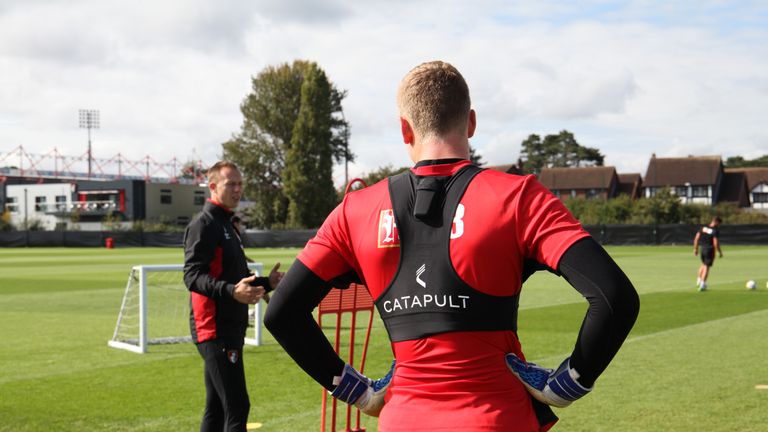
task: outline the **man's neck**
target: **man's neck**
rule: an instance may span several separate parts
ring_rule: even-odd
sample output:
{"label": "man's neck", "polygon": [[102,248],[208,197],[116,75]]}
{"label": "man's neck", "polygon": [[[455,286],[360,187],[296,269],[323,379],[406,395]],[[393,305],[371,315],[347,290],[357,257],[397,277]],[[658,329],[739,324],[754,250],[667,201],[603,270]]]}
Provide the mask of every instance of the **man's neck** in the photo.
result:
{"label": "man's neck", "polygon": [[449,136],[447,137],[427,137],[420,143],[416,145],[417,154],[415,156],[415,162],[426,160],[449,159],[469,159],[469,144],[466,137]]}
{"label": "man's neck", "polygon": [[208,201],[213,204],[217,206],[230,213],[232,213],[234,212],[234,208],[230,208],[220,203],[217,199],[213,198],[209,198]]}

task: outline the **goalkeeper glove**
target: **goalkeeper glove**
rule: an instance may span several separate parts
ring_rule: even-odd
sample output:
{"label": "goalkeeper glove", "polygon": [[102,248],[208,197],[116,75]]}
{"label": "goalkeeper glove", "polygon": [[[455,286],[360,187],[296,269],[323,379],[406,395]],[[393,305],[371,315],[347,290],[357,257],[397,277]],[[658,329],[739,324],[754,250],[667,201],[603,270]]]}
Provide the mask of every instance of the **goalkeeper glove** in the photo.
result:
{"label": "goalkeeper glove", "polygon": [[592,390],[581,385],[577,380],[580,376],[576,370],[571,368],[569,363],[570,357],[565,359],[556,370],[541,367],[533,363],[523,361],[513,354],[509,353],[505,357],[507,365],[511,372],[517,376],[534,398],[546,404],[560,408],[568,406],[574,401],[584,396]]}
{"label": "goalkeeper glove", "polygon": [[341,376],[335,376],[333,382],[336,386],[331,395],[336,398],[349,404],[353,404],[361,411],[366,414],[377,418],[384,405],[384,396],[389,385],[394,371],[395,361],[393,360],[390,370],[383,378],[376,380],[372,380],[359,372],[347,363],[344,368]]}

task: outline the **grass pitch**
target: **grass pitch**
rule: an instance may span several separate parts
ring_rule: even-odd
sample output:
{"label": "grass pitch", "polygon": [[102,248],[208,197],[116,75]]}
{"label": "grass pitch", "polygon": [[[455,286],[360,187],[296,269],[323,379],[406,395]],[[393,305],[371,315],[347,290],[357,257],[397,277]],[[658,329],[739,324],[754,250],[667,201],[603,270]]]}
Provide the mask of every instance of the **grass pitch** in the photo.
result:
{"label": "grass pitch", "polygon": [[[111,337],[130,266],[140,264],[170,264],[184,261],[181,249],[130,248],[109,250],[94,248],[0,248],[0,431],[158,431],[197,430],[204,402],[201,359],[191,344],[151,347],[149,353],[141,355],[106,347],[106,341]],[[708,292],[697,293],[694,284],[699,262],[688,247],[613,247],[607,248],[631,279],[641,295],[641,314],[625,345],[597,383],[594,392],[566,409],[556,410],[561,419],[555,431],[768,431],[768,391],[759,386],[768,384],[766,329],[768,325],[768,247],[732,246],[724,244],[725,259],[715,261]],[[249,422],[263,423],[260,431],[318,431],[322,390],[289,359],[266,331],[262,347],[247,347],[244,355],[252,406]],[[545,272],[530,278],[522,293],[519,323],[522,346],[530,359],[553,368],[571,351],[587,303],[563,281]],[[392,358],[381,321],[375,319],[366,371],[373,377],[385,373]],[[248,249],[247,254],[268,269],[279,260],[287,271],[298,249]],[[757,281],[758,289],[749,292],[744,285],[749,278]],[[375,421],[363,418],[363,426],[375,431]]]}

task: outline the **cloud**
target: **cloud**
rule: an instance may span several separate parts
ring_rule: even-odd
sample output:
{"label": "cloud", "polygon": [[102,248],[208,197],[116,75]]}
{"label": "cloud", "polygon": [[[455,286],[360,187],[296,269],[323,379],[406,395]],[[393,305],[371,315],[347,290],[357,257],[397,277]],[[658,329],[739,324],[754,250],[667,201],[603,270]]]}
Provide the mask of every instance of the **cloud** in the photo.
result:
{"label": "cloud", "polygon": [[313,1],[309,2],[301,0],[269,0],[259,2],[259,9],[260,15],[272,21],[283,23],[295,23],[307,25],[323,25],[327,26],[334,25],[348,16],[350,11],[344,1]]}
{"label": "cloud", "polygon": [[365,173],[387,164],[398,166],[410,164],[400,141],[394,97],[399,80],[417,63],[440,58],[456,64],[469,83],[479,124],[472,144],[490,165],[515,162],[521,141],[531,133],[544,135],[566,129],[574,132],[580,144],[599,148],[620,171],[643,171],[652,151],[661,156],[714,153],[755,157],[765,153],[768,138],[763,119],[768,103],[768,6],[758,1],[731,2],[591,1],[582,2],[478,0],[474,2],[346,1],[269,0],[256,2],[236,0],[210,2],[202,0],[154,2],[110,0],[30,1],[3,1],[0,9],[0,153],[21,144],[40,154],[56,147],[63,152],[82,153],[86,133],[77,126],[78,108],[100,109],[103,127],[95,133],[95,149],[104,156],[120,152],[138,158],[150,153],[159,159],[196,155],[210,162],[221,154],[220,144],[238,131],[242,118],[238,107],[250,89],[250,78],[267,66],[303,59],[316,61],[339,88],[349,91],[343,108],[352,128],[351,148],[359,157],[350,169]]}

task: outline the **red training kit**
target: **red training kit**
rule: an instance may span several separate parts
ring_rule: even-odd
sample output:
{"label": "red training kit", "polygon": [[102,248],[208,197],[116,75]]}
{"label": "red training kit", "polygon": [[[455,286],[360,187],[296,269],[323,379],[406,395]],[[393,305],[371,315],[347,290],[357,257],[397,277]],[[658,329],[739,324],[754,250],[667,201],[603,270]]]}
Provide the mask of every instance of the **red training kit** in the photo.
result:
{"label": "red training kit", "polygon": [[[539,431],[548,429],[551,425],[540,425],[533,411],[530,397],[522,385],[507,368],[504,358],[505,352],[524,357],[515,331],[463,331],[449,332],[392,343],[397,366],[379,422],[380,431],[449,430],[474,431]],[[556,269],[563,253],[576,241],[589,235],[557,199],[532,176],[518,176],[484,169],[472,179],[457,208],[453,221],[450,244],[450,260],[460,279],[476,290],[489,295],[508,296],[520,294],[523,260],[532,259]],[[400,259],[400,240],[395,222],[387,180],[349,194],[332,213],[297,258],[325,282],[354,270],[361,277],[375,300],[382,295],[395,277]],[[463,161],[455,163],[418,166],[412,170],[417,176],[449,176],[470,162]]]}

